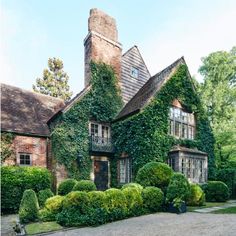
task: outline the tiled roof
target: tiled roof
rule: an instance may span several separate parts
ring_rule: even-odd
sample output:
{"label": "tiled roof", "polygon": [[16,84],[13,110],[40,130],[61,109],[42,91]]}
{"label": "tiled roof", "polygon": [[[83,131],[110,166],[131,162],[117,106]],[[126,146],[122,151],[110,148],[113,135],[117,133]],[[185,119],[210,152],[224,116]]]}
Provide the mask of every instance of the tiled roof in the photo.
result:
{"label": "tiled roof", "polygon": [[181,64],[185,64],[184,58],[182,56],[181,58],[177,60],[166,68],[150,78],[134,96],[125,106],[121,111],[116,118],[116,120],[118,120],[128,116],[137,112],[141,109],[147,105],[150,100],[161,88],[164,84],[172,75],[176,70],[177,67]]}
{"label": "tiled roof", "polygon": [[22,134],[26,134],[40,136],[49,136],[49,129],[47,125],[47,121],[50,117],[61,109],[65,105],[63,100],[49,96],[34,92],[29,91],[16,87],[4,84],[1,84],[1,130],[11,132]]}
{"label": "tiled roof", "polygon": [[177,145],[178,146],[174,146],[170,151],[171,152],[185,152],[198,154],[202,155],[206,155],[208,154],[197,149],[192,149]]}

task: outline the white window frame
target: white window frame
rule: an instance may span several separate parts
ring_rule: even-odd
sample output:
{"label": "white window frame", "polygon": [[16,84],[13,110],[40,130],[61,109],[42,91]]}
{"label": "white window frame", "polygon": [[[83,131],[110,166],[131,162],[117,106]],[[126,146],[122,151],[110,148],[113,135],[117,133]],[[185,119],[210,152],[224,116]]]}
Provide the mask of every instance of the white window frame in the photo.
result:
{"label": "white window frame", "polygon": [[138,79],[139,75],[139,69],[133,66],[131,66],[130,73],[131,77],[132,77],[136,79]]}
{"label": "white window frame", "polygon": [[194,140],[195,135],[196,125],[194,114],[192,113],[187,112],[180,108],[178,107],[172,106],[170,107],[169,118],[169,134],[177,138],[181,139],[185,139]]}
{"label": "white window frame", "polygon": [[[92,125],[96,125],[98,127],[98,131],[97,135],[95,135],[93,136],[107,138],[109,139],[111,137],[111,133],[110,126],[107,124],[101,124],[94,122],[90,122],[89,125],[89,135],[92,136]],[[103,128],[109,128],[107,129],[108,131],[106,137],[103,132]]]}
{"label": "white window frame", "polygon": [[[130,183],[131,181],[131,159],[129,158],[122,158],[118,160],[119,166],[119,183],[122,184]],[[123,164],[121,165],[122,161],[124,164],[123,166]],[[120,168],[122,167],[123,169]],[[123,175],[125,176],[120,176]]]}
{"label": "white window frame", "polygon": [[[22,152],[18,153],[18,165],[23,166],[32,166],[32,154],[30,153],[25,153]],[[26,155],[29,156],[30,160],[30,164],[21,164],[21,157],[22,155]]]}

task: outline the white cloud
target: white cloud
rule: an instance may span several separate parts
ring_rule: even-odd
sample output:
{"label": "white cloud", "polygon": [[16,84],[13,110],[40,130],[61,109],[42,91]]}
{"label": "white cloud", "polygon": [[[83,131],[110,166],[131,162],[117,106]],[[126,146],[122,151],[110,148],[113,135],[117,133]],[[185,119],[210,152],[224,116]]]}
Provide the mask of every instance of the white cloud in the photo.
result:
{"label": "white cloud", "polygon": [[205,19],[196,22],[192,19],[186,22],[178,22],[178,24],[173,24],[167,29],[159,34],[154,35],[150,38],[143,42],[141,50],[143,51],[144,57],[146,60],[147,65],[150,69],[151,74],[154,74],[166,67],[179,57],[184,56],[192,75],[195,75],[201,81],[201,77],[198,73],[198,69],[201,64],[201,57],[206,56],[212,52],[222,50],[229,50],[236,45],[236,33],[235,29],[236,15],[236,9],[232,9],[219,15],[216,14],[213,18]]}

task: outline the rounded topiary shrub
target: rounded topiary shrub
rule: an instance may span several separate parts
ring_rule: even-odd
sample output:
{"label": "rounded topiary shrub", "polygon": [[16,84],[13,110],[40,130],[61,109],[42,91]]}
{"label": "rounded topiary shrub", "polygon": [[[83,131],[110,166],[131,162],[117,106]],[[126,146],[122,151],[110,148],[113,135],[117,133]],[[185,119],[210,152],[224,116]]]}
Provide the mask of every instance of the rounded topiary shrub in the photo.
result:
{"label": "rounded topiary shrub", "polygon": [[43,189],[45,190],[40,190],[38,194],[38,200],[40,208],[44,207],[45,203],[47,199],[54,196],[53,191],[52,193],[51,189]]}
{"label": "rounded topiary shrub", "polygon": [[105,206],[105,192],[99,191],[90,191],[92,192],[88,192],[89,203],[91,208],[101,208]]}
{"label": "rounded topiary shrub", "polygon": [[58,189],[58,195],[62,195],[63,196],[71,192],[73,188],[75,185],[76,183],[77,185],[77,180],[73,179],[67,179],[63,181],[59,184]]}
{"label": "rounded topiary shrub", "polygon": [[187,201],[187,205],[192,206],[200,206],[204,205],[205,201],[205,194],[201,188],[198,184],[190,184],[190,195]]}
{"label": "rounded topiary shrub", "polygon": [[74,186],[73,191],[84,191],[86,192],[93,191],[97,190],[96,186],[93,181],[89,180],[82,180],[80,181]]}
{"label": "rounded topiary shrub", "polygon": [[55,220],[58,213],[62,210],[63,202],[65,198],[64,196],[57,195],[47,199],[45,203],[45,207],[41,210],[39,212],[40,219],[44,221],[51,221]]}
{"label": "rounded topiary shrub", "polygon": [[31,222],[35,221],[38,217],[38,212],[39,208],[38,201],[36,194],[32,189],[29,189],[24,191],[22,199],[20,205],[19,212],[19,216],[20,222],[25,223]]}
{"label": "rounded topiary shrub", "polygon": [[164,189],[168,184],[173,173],[173,170],[166,164],[158,162],[149,162],[141,168],[139,170],[136,177],[136,182],[140,184],[145,187],[149,186],[153,186],[158,187]]}
{"label": "rounded topiary shrub", "polygon": [[184,175],[180,173],[174,173],[170,180],[170,182],[167,188],[167,192],[166,197],[167,202],[171,202],[176,198],[178,198],[186,202],[190,195],[190,185],[188,181]]}
{"label": "rounded topiary shrub", "polygon": [[109,217],[109,221],[112,221],[122,219],[126,217],[127,213],[127,206],[125,194],[119,189],[112,188],[105,191],[105,208],[107,209]]}
{"label": "rounded topiary shrub", "polygon": [[147,187],[143,189],[142,193],[143,205],[145,209],[146,210],[150,212],[156,212],[160,210],[164,200],[164,195],[161,189],[156,187]]}
{"label": "rounded topiary shrub", "polygon": [[140,188],[134,187],[130,186],[132,187],[125,187],[122,191],[124,194],[126,198],[127,205],[128,211],[128,215],[131,216],[137,216],[142,214],[143,212],[143,201]]}
{"label": "rounded topiary shrub", "polygon": [[89,200],[88,195],[86,192],[78,191],[73,191],[66,195],[64,200],[63,202],[63,206],[62,210],[57,216],[57,222],[62,225],[67,226],[77,226],[86,225],[88,219],[87,215],[89,211]]}
{"label": "rounded topiary shrub", "polygon": [[124,190],[122,189],[130,188],[134,188],[141,192],[142,192],[143,188],[144,187],[137,183],[126,183],[128,184],[124,184],[121,189]]}
{"label": "rounded topiary shrub", "polygon": [[206,195],[206,200],[212,202],[224,202],[228,200],[229,198],[229,190],[226,184],[220,181],[210,181],[206,183],[208,184],[204,184],[201,186]]}

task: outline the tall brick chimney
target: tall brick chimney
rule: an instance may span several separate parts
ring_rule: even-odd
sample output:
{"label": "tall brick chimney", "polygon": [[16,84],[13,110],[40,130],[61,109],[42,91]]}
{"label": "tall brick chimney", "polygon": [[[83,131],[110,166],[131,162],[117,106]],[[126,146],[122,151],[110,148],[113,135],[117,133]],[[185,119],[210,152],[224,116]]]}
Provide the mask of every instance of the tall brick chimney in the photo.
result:
{"label": "tall brick chimney", "polygon": [[88,34],[84,40],[85,54],[85,87],[89,85],[91,73],[90,72],[90,61],[92,60],[96,62],[103,62],[112,66],[116,73],[118,79],[120,79],[121,71],[121,65],[122,45],[118,41],[118,34],[116,26],[116,22],[115,19],[103,12],[97,9],[90,9],[90,16],[88,20]]}

